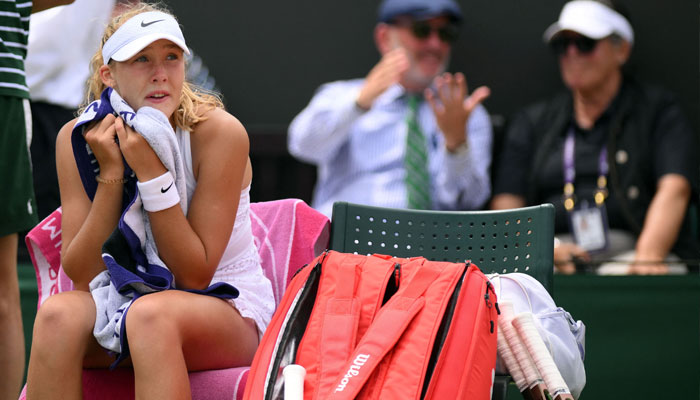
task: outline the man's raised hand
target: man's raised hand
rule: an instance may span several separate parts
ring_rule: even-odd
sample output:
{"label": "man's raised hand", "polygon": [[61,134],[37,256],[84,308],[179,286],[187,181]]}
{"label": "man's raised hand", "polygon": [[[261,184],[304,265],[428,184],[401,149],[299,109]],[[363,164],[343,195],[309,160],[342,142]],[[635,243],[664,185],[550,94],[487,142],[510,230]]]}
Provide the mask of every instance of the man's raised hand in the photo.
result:
{"label": "man's raised hand", "polygon": [[357,105],[361,108],[366,110],[370,108],[375,99],[385,91],[389,87],[399,81],[403,73],[408,70],[410,63],[405,49],[401,48],[396,48],[386,53],[376,65],[371,69],[366,78],[363,86],[356,100]]}
{"label": "man's raised hand", "polygon": [[473,110],[490,95],[490,89],[485,86],[478,87],[472,94],[468,96],[467,81],[462,73],[453,74],[445,73],[434,79],[435,93],[429,88],[425,90],[424,96],[429,103],[435,115],[436,121],[444,136],[446,146],[448,150],[454,150],[467,140],[466,123]]}

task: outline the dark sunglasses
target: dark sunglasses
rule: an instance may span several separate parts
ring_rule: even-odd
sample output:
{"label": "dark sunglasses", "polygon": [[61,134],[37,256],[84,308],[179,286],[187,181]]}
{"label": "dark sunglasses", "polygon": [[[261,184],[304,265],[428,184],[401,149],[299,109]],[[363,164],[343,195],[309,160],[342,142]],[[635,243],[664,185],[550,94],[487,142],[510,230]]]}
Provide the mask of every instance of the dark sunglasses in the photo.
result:
{"label": "dark sunglasses", "polygon": [[586,54],[591,53],[595,48],[598,42],[599,41],[582,35],[577,35],[575,36],[560,36],[553,39],[550,43],[550,47],[555,55],[559,56],[565,54],[569,46],[573,44],[580,54]]}
{"label": "dark sunglasses", "polygon": [[422,21],[413,21],[415,22],[402,24],[397,22],[397,25],[401,26],[408,27],[416,38],[421,40],[426,39],[430,36],[432,32],[436,32],[440,40],[446,43],[452,43],[456,41],[459,33],[459,27],[457,24],[451,23],[435,28],[431,26],[428,22]]}

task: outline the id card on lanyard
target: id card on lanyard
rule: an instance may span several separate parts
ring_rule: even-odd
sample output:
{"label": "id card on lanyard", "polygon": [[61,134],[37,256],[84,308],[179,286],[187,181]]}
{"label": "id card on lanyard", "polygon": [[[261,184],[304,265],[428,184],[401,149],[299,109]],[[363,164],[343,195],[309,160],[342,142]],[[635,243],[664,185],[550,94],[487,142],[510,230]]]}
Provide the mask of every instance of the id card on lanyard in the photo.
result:
{"label": "id card on lanyard", "polygon": [[564,179],[564,204],[567,214],[569,225],[576,244],[584,250],[592,252],[604,250],[608,247],[608,221],[604,202],[608,195],[606,178],[609,168],[607,161],[607,149],[604,145],[600,152],[598,161],[599,171],[596,189],[592,203],[585,199],[577,202],[574,195],[575,167],[575,141],[574,128],[570,127],[566,138],[563,157]]}

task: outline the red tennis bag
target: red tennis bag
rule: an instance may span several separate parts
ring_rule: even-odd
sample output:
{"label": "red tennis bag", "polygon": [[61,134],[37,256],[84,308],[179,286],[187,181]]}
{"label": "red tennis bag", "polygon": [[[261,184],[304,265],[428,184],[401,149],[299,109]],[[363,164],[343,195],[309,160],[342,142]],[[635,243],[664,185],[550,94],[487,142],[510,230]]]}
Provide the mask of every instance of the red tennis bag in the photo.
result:
{"label": "red tennis bag", "polygon": [[284,389],[283,368],[291,363],[305,367],[304,399],[490,399],[496,360],[498,316],[495,293],[489,281],[475,265],[468,263],[435,262],[420,258],[403,259],[380,255],[366,256],[328,251],[300,270],[290,283],[264,335],[252,365],[245,392],[244,399],[283,399]]}

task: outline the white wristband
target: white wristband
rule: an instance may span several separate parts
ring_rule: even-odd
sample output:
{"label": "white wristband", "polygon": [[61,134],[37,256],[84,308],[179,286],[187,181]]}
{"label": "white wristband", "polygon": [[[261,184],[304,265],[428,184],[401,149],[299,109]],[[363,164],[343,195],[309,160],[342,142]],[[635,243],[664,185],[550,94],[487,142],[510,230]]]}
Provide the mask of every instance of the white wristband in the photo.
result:
{"label": "white wristband", "polygon": [[145,182],[137,182],[137,186],[140,194],[144,209],[149,212],[155,212],[167,209],[179,203],[180,199],[177,189],[174,184],[174,179],[171,172],[167,171],[162,175]]}

